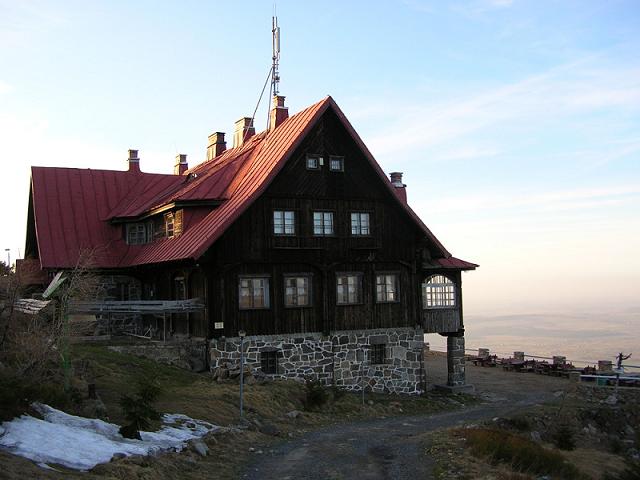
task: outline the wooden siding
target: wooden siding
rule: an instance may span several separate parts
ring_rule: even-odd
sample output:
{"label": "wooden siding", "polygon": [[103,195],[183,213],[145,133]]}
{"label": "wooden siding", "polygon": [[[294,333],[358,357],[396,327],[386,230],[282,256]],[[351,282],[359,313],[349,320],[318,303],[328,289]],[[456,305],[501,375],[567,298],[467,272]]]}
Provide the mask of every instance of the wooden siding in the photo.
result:
{"label": "wooden siding", "polygon": [[458,309],[424,309],[422,317],[422,323],[425,333],[457,333],[461,326],[460,317],[460,313]]}

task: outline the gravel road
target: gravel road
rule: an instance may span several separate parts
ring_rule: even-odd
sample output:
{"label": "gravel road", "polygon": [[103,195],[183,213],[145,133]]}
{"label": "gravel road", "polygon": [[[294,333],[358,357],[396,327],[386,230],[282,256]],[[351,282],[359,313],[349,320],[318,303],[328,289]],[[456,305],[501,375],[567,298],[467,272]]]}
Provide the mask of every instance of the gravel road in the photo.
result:
{"label": "gravel road", "polygon": [[[482,402],[454,411],[428,415],[406,416],[363,421],[327,427],[310,433],[275,447],[273,453],[260,455],[250,464],[242,478],[249,480],[350,479],[429,479],[434,465],[424,452],[420,435],[433,430],[462,425],[513,413],[527,406],[553,399],[553,393],[569,387],[568,380],[528,374],[519,374],[498,369],[468,366],[467,371],[468,382],[473,384]],[[443,357],[434,355],[428,358],[427,365],[431,383],[443,383],[446,379],[446,363]]]}

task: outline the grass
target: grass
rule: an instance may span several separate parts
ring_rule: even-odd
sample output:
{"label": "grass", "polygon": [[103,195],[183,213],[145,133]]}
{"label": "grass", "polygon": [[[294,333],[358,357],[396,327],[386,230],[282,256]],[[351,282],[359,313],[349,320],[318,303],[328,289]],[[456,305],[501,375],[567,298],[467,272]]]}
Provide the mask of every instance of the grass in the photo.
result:
{"label": "grass", "polygon": [[477,456],[486,457],[494,464],[501,463],[510,465],[514,470],[525,473],[532,473],[540,475],[552,475],[559,478],[570,480],[583,478],[577,468],[568,462],[562,454],[548,449],[532,441],[507,431],[483,428],[467,430],[465,434],[472,453]]}
{"label": "grass", "polygon": [[[268,382],[245,385],[245,416],[247,420],[273,424],[281,433],[281,437],[271,437],[253,430],[237,434],[230,433],[207,442],[211,452],[206,458],[190,453],[168,453],[154,457],[127,458],[100,465],[87,474],[72,472],[59,473],[42,470],[29,461],[0,451],[0,463],[8,479],[35,478],[108,478],[199,479],[210,478],[212,472],[216,472],[216,478],[237,478],[250,458],[249,447],[266,450],[270,444],[292,436],[297,436],[323,425],[370,417],[376,418],[406,414],[429,413],[452,408],[448,398],[437,394],[422,397],[373,394],[367,393],[364,407],[361,394],[328,391],[326,404],[316,406],[312,411],[305,411],[307,396],[304,382],[275,380]],[[162,393],[154,405],[159,412],[181,413],[219,425],[227,426],[239,423],[239,386],[237,381],[214,382],[209,374],[198,374],[133,356],[110,351],[105,345],[75,344],[72,351],[76,390],[80,393],[81,402],[87,403],[87,384],[95,384],[96,392],[104,404],[108,421],[121,425],[126,421],[120,405],[121,398],[135,390],[136,381],[141,377],[155,378],[162,387]],[[66,412],[83,415],[82,405],[67,404]],[[298,418],[289,418],[285,414],[293,410],[304,411]],[[470,397],[459,396],[458,400],[469,403]],[[64,407],[65,405],[53,402],[53,406]]]}

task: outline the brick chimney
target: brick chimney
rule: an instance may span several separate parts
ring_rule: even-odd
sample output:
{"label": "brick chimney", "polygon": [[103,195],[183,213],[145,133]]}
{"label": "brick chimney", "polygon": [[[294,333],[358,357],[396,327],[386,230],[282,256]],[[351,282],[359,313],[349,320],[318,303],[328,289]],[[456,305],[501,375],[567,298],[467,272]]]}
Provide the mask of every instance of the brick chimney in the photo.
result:
{"label": "brick chimney", "polygon": [[277,95],[273,97],[273,103],[272,108],[270,112],[269,130],[273,130],[288,118],[288,109],[285,105],[285,97]]}
{"label": "brick chimney", "polygon": [[207,156],[207,160],[210,160],[218,156],[223,153],[226,149],[225,133],[221,132],[214,132],[213,134],[209,135],[208,139]]}
{"label": "brick chimney", "polygon": [[407,204],[406,185],[402,181],[403,172],[390,172],[390,181],[394,189],[396,194],[400,199],[403,203]]}
{"label": "brick chimney", "polygon": [[141,172],[139,162],[138,154],[138,150],[130,149],[128,151],[128,171],[130,172],[139,173]]}
{"label": "brick chimney", "polygon": [[249,117],[244,117],[235,122],[234,143],[234,148],[241,146],[250,138],[255,134],[255,129],[253,125],[253,119]]}
{"label": "brick chimney", "polygon": [[183,175],[185,171],[189,170],[188,169],[187,156],[186,154],[179,154],[177,155],[176,156],[176,162],[174,166],[174,175]]}

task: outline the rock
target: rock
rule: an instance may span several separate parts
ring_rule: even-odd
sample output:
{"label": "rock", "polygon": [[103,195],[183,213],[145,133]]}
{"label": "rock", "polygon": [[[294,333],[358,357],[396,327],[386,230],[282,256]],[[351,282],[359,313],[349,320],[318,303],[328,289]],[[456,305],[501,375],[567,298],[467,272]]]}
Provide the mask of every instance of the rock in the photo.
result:
{"label": "rock", "polygon": [[0,438],[3,434],[4,436],[5,430],[5,428],[1,426],[0,427]]}
{"label": "rock", "polygon": [[126,458],[127,456],[126,454],[119,452],[115,452],[112,457],[112,461],[115,460]]}
{"label": "rock", "polygon": [[275,436],[279,436],[280,432],[279,428],[272,424],[266,424],[259,428],[260,432],[266,435]]}
{"label": "rock", "polygon": [[203,372],[207,370],[207,368],[206,364],[204,360],[200,358],[194,358],[192,357],[189,361],[190,366],[191,370],[198,373]]}
{"label": "rock", "polygon": [[369,400],[367,401],[368,405],[373,406],[374,404],[373,400]]}
{"label": "rock", "polygon": [[198,454],[203,457],[207,456],[209,452],[209,449],[207,445],[201,440],[195,440],[191,442],[191,449]]}
{"label": "rock", "polygon": [[613,395],[609,395],[604,401],[605,404],[610,405],[615,405],[618,403],[618,399],[617,396],[612,394]]}
{"label": "rock", "polygon": [[[625,433],[630,436],[634,436],[635,434],[635,430],[632,426],[627,424],[625,427]],[[2,434],[0,430],[0,435]]]}
{"label": "rock", "polygon": [[541,436],[539,432],[537,431],[532,431],[530,434],[530,436],[531,440],[537,442],[541,442]]}
{"label": "rock", "polygon": [[286,414],[286,416],[293,419],[298,418],[301,414],[301,412],[297,410],[292,410]]}
{"label": "rock", "polygon": [[255,448],[253,447],[249,447],[249,452],[255,452]]}

